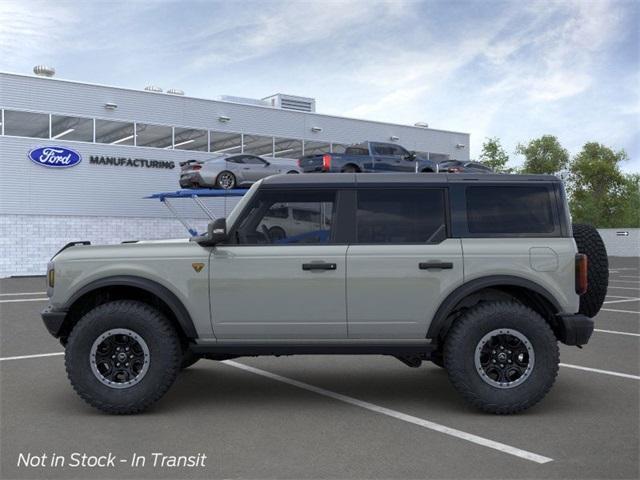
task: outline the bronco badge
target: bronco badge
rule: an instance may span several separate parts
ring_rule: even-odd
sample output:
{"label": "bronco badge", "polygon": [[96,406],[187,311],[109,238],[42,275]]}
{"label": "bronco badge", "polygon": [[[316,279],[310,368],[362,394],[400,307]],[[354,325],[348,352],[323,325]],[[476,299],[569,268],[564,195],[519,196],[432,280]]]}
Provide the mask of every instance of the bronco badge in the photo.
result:
{"label": "bronco badge", "polygon": [[194,270],[198,273],[201,272],[205,265],[203,264],[205,263],[192,263],[192,266]]}

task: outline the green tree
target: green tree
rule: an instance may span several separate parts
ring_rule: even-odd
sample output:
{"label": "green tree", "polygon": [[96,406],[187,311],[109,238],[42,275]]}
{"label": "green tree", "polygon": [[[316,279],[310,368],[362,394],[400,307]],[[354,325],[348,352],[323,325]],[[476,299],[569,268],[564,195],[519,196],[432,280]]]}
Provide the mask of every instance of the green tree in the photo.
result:
{"label": "green tree", "polygon": [[495,137],[485,139],[479,159],[481,163],[491,168],[496,172],[503,173],[511,173],[513,169],[505,167],[509,160],[509,156],[501,145],[499,138]]}
{"label": "green tree", "polygon": [[561,146],[557,138],[552,135],[543,135],[542,137],[531,140],[526,144],[518,144],[516,148],[516,153],[524,156],[525,160],[521,173],[542,174],[556,174],[566,169],[569,162],[569,152]]}
{"label": "green tree", "polygon": [[594,142],[590,142],[585,144],[579,154],[574,157],[569,169],[569,179],[570,205],[574,223],[589,223],[601,228],[612,227],[637,227],[640,223],[639,215],[640,199],[638,192],[638,175],[625,175],[621,172],[619,163],[627,159],[627,154],[622,150],[616,152],[604,145]]}

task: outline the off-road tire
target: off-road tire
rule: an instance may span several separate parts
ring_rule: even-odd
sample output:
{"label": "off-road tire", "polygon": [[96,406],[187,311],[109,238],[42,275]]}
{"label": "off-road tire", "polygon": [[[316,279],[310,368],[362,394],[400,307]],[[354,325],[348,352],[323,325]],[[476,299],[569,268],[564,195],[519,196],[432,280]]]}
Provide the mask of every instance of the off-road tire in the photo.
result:
{"label": "off-road tire", "polygon": [[[510,414],[524,411],[538,402],[548,393],[556,378],[559,366],[559,351],[556,337],[546,321],[536,312],[517,302],[500,302],[483,303],[472,308],[455,321],[445,340],[444,349],[444,364],[451,382],[455,389],[473,406],[486,412],[500,414]],[[489,384],[482,379],[476,368],[474,360],[475,350],[481,339],[488,333],[501,328],[516,330],[525,336],[531,343],[535,356],[534,366],[528,377],[520,384],[511,388],[502,389]]]}
{"label": "off-road tire", "polygon": [[[99,305],[84,315],[73,328],[69,336],[65,354],[65,363],[67,374],[72,386],[82,399],[94,407],[110,414],[132,414],[144,411],[163,396],[173,383],[179,372],[183,356],[178,334],[173,326],[162,313],[145,303],[129,300],[118,300]],[[143,378],[137,383],[127,388],[115,389],[103,384],[94,374],[90,365],[90,353],[94,341],[106,331],[119,328],[129,329],[141,337],[147,344],[149,351],[149,366]]]}
{"label": "off-road tire", "polygon": [[191,366],[198,362],[201,358],[200,356],[196,354],[189,350],[185,350],[183,354],[180,369],[183,370],[190,367]]}
{"label": "off-road tire", "polygon": [[580,296],[580,300],[579,313],[583,314],[589,317],[594,317],[600,310],[605,300],[608,287],[609,273],[608,257],[605,245],[596,228],[590,225],[584,224],[573,224],[573,236],[579,252],[587,255],[588,273],[588,288],[586,293]]}

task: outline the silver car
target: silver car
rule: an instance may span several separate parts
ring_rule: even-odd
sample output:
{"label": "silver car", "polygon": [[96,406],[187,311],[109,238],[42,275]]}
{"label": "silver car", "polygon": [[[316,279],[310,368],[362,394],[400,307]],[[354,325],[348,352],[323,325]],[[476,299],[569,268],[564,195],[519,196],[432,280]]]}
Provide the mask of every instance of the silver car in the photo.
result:
{"label": "silver car", "polygon": [[180,188],[198,188],[202,187],[226,189],[231,189],[242,186],[248,186],[263,178],[272,175],[284,173],[296,174],[301,173],[294,159],[277,159],[269,157],[266,159],[259,156],[247,154],[234,154],[232,155],[221,155],[209,160],[191,160],[181,163]]}

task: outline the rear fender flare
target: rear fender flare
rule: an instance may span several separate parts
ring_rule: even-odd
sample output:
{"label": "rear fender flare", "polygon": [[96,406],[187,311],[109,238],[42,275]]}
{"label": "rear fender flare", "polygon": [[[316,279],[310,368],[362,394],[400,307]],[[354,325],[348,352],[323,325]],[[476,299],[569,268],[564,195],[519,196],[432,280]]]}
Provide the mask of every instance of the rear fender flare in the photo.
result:
{"label": "rear fender flare", "polygon": [[504,286],[524,288],[540,295],[551,304],[556,314],[561,311],[560,305],[550,292],[545,288],[534,282],[520,277],[507,275],[495,275],[472,280],[460,286],[450,293],[445,300],[441,303],[436,312],[429,327],[426,338],[437,339],[441,332],[447,330],[450,326],[451,320],[449,316],[457,305],[468,296],[485,288]]}

